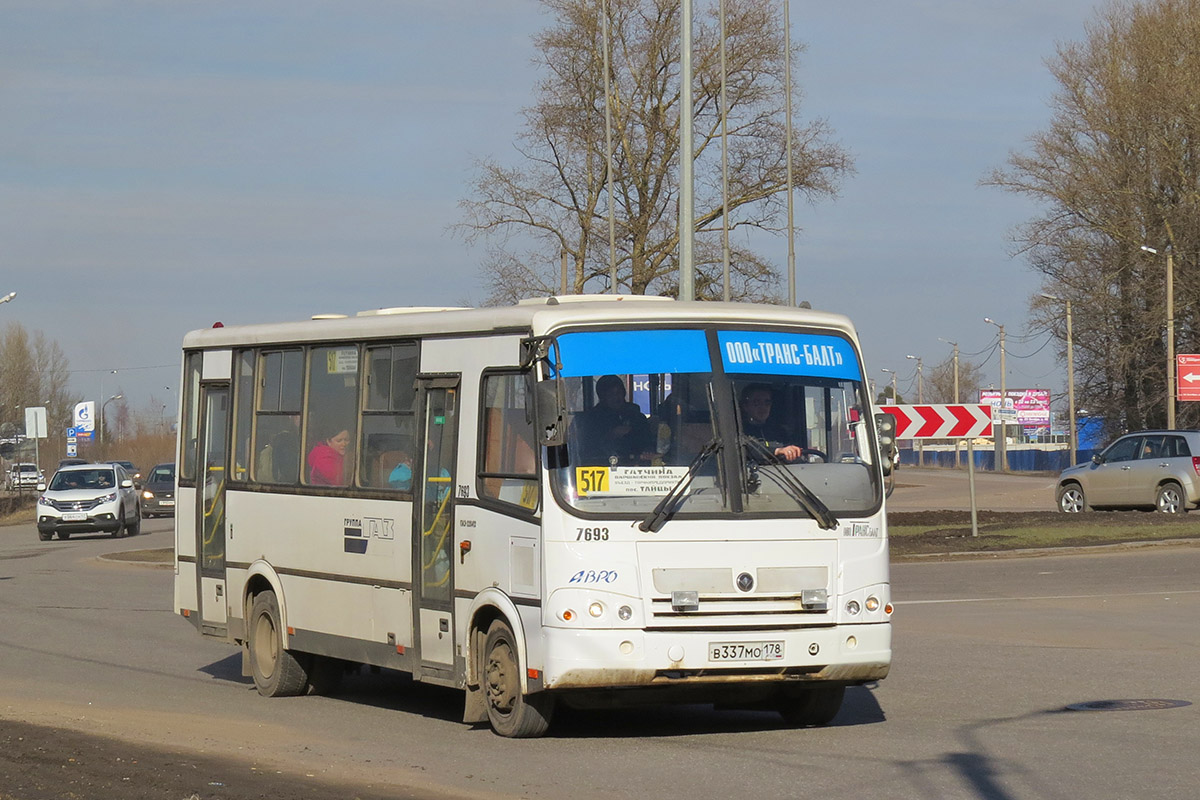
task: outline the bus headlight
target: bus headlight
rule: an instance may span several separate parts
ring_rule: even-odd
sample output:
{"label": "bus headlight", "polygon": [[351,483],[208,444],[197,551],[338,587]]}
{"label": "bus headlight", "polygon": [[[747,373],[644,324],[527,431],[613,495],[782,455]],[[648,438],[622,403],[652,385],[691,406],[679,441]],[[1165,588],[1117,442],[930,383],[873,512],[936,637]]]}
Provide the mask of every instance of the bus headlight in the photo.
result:
{"label": "bus headlight", "polygon": [[849,600],[846,605],[846,612],[850,615],[857,615],[860,611],[860,603],[856,600]]}
{"label": "bus headlight", "polygon": [[868,612],[873,612],[879,609],[880,605],[880,602],[878,598],[872,595],[867,598],[865,602],[865,607]]}
{"label": "bus headlight", "polygon": [[619,607],[617,614],[622,621],[627,621],[631,619],[633,613],[631,608],[625,604]]}
{"label": "bus headlight", "polygon": [[589,614],[594,618],[600,618],[604,613],[604,607],[602,603],[598,602],[592,602],[588,608]]}

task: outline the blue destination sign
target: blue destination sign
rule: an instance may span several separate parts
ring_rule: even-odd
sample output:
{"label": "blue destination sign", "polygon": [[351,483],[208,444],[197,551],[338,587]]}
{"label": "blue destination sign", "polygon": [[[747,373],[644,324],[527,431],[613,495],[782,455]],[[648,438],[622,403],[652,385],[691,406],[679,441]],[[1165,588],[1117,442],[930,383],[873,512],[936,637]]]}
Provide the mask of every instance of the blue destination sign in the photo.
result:
{"label": "blue destination sign", "polygon": [[855,380],[861,380],[861,371],[853,349],[849,341],[838,336],[767,331],[719,331],[718,340],[725,372],[788,375]]}
{"label": "blue destination sign", "polygon": [[647,329],[634,331],[628,330],[567,333],[557,337],[563,377],[620,374],[705,373],[712,371],[705,331],[699,330]]}

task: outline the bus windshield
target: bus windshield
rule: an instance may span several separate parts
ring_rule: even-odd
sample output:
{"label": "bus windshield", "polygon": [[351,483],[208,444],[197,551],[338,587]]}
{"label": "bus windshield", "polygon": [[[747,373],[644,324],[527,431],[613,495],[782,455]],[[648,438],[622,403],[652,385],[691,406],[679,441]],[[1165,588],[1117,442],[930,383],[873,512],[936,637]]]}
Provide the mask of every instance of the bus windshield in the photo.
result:
{"label": "bus windshield", "polygon": [[559,376],[565,385],[567,432],[564,458],[551,473],[559,501],[581,512],[602,515],[646,515],[670,493],[679,491],[677,514],[755,513],[811,516],[811,505],[798,496],[797,482],[833,514],[867,514],[879,504],[881,489],[868,432],[868,407],[857,356],[849,341],[835,334],[782,330],[685,330],[594,331],[558,335]]}

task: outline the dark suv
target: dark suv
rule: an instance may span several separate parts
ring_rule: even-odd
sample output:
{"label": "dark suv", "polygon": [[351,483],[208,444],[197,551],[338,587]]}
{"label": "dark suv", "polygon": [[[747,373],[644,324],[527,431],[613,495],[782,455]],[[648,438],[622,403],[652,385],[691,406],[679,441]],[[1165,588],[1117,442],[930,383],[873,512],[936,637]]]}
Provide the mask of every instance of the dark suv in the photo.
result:
{"label": "dark suv", "polygon": [[174,516],[175,506],[175,466],[172,462],[154,466],[149,470],[141,488],[141,509],[143,517],[164,516]]}

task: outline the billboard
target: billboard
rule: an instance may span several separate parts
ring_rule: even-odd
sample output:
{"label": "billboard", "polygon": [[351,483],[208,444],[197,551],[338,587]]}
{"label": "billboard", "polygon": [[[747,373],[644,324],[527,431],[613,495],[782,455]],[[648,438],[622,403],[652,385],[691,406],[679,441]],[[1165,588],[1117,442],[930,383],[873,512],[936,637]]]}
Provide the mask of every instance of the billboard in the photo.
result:
{"label": "billboard", "polygon": [[[1051,419],[1050,408],[1050,389],[1007,389],[1006,394],[1006,402],[1002,405],[1015,411],[1017,424],[1021,425],[1028,432],[1032,429],[1049,427]],[[1001,392],[997,389],[981,389],[979,403],[990,404],[994,408],[1001,406]]]}
{"label": "billboard", "polygon": [[89,440],[93,437],[95,428],[95,401],[84,401],[76,404],[74,409],[73,426],[76,431],[77,438],[84,441]]}

